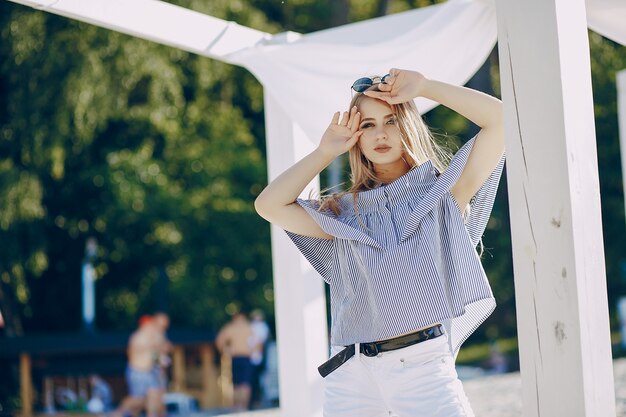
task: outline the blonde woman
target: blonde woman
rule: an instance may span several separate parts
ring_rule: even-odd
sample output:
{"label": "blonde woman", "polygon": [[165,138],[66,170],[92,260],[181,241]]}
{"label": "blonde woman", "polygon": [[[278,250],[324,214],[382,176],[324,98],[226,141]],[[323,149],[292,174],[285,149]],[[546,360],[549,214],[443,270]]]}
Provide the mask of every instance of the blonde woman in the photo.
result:
{"label": "blonde woman", "polygon": [[[324,415],[328,417],[451,417],[474,416],[455,370],[454,360],[461,344],[494,309],[495,302],[476,250],[489,217],[504,162],[502,107],[498,99],[474,90],[428,79],[416,71],[393,69],[385,77],[361,77],[352,86],[356,92],[348,112],[336,113],[315,150],[269,184],[256,200],[255,207],[261,216],[283,229],[330,286],[331,302],[331,358],[318,369],[325,378]],[[447,164],[448,157],[436,144],[413,103],[413,99],[420,96],[436,101],[459,113],[479,126],[481,131],[463,146]],[[305,186],[337,157],[349,152],[352,185],[347,191],[327,196],[320,201],[297,199]]]}

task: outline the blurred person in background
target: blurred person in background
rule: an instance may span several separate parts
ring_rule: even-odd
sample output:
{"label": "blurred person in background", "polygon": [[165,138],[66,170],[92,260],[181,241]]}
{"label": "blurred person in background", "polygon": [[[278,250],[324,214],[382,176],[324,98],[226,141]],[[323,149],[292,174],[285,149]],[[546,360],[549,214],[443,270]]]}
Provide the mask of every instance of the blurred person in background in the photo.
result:
{"label": "blurred person in background", "polygon": [[259,309],[254,309],[251,314],[251,325],[255,339],[250,359],[253,369],[252,387],[250,404],[250,408],[254,408],[260,403],[262,396],[260,381],[260,377],[265,367],[265,345],[269,337],[270,330],[265,318],[263,311]]}
{"label": "blurred person in background", "polygon": [[499,374],[508,372],[508,361],[506,357],[502,352],[498,345],[497,340],[492,340],[490,343],[490,354],[489,358],[487,362],[487,366],[489,373]]}
{"label": "blurred person in background", "polygon": [[158,317],[160,313],[154,316],[144,315],[139,320],[139,327],[130,337],[127,350],[128,361],[126,376],[129,394],[120,404],[120,405],[113,415],[117,417],[138,416],[145,407],[146,417],[160,417],[164,416],[163,397],[165,388],[165,381],[162,362],[164,357],[170,348],[169,342],[165,336],[164,331],[169,323],[169,318],[166,322],[164,317]]}
{"label": "blurred person in background", "polygon": [[172,350],[172,345],[168,338],[166,333],[170,323],[169,316],[163,312],[156,312],[153,316],[157,333],[155,342],[157,347],[158,356],[155,356],[154,367],[154,372],[157,377],[159,389],[158,397],[159,411],[159,416],[164,417],[166,414],[164,396],[167,390],[167,370],[171,363],[170,355]]}
{"label": "blurred person in background", "polygon": [[256,342],[252,326],[247,317],[244,313],[240,311],[234,314],[230,322],[223,326],[220,330],[216,339],[216,347],[220,353],[225,353],[231,356],[232,360],[232,380],[234,388],[234,406],[237,411],[240,411],[248,409],[250,402],[253,373],[253,367],[250,359]]}
{"label": "blurred person in background", "polygon": [[91,396],[87,404],[88,411],[94,413],[103,412],[111,410],[112,406],[112,391],[110,385],[103,379],[99,376],[94,374],[90,376],[89,380],[91,387]]}

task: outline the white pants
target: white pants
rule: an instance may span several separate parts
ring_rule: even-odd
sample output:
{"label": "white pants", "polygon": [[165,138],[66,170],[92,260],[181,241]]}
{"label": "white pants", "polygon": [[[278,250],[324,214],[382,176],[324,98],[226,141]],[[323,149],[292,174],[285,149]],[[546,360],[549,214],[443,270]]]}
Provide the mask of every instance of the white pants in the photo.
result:
{"label": "white pants", "polygon": [[[375,357],[368,357],[358,353],[325,378],[324,417],[474,417],[473,413],[455,369],[454,360],[448,347],[447,334],[439,337],[404,348],[382,353]],[[331,356],[342,350],[343,346],[332,346]]]}

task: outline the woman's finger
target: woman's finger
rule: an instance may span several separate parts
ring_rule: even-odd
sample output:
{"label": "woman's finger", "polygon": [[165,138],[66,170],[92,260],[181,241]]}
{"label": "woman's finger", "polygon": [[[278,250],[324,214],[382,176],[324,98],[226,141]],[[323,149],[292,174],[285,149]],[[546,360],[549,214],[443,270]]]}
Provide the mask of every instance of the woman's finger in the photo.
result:
{"label": "woman's finger", "polygon": [[347,148],[349,149],[353,147],[356,143],[360,137],[363,133],[363,131],[362,130],[354,133],[346,143]]}
{"label": "woman's finger", "polygon": [[331,121],[330,125],[338,124],[340,113],[338,110],[337,112],[335,112]]}
{"label": "woman's finger", "polygon": [[396,97],[390,97],[386,100],[385,101],[389,104],[398,104],[403,103],[409,101],[404,99],[399,96],[394,96]]}
{"label": "woman's finger", "polygon": [[348,124],[347,122],[347,127],[351,129],[353,121],[354,116],[356,112],[356,106],[353,106],[351,110],[350,109]]}
{"label": "woman's finger", "polygon": [[391,97],[389,92],[371,91],[367,91],[362,94],[364,94],[369,97],[374,98],[388,102],[388,101]]}
{"label": "woman's finger", "polygon": [[353,134],[358,130],[360,121],[360,112],[356,112],[352,118],[351,119],[349,126],[348,126]]}
{"label": "woman's finger", "polygon": [[368,97],[375,98],[379,98],[384,93],[377,91],[364,91],[366,92],[362,93]]}
{"label": "woman's finger", "polygon": [[349,114],[348,112],[344,112],[340,123],[339,124],[343,126],[346,126],[348,122],[349,118]]}

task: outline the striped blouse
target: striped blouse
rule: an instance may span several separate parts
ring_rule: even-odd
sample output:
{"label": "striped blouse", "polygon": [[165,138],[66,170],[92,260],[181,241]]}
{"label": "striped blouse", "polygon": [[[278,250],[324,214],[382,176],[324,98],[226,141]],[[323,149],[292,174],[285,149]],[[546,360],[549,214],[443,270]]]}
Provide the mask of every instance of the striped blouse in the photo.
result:
{"label": "striped blouse", "polygon": [[495,309],[495,301],[476,249],[490,215],[505,159],[504,154],[489,177],[471,200],[469,213],[463,218],[450,190],[462,173],[475,139],[471,138],[455,155],[446,170],[440,175],[429,160],[394,181],[372,190],[359,192],[355,201],[353,194],[346,194],[339,200],[340,214],[329,211],[320,211],[318,200],[296,200],[324,230],[335,238],[330,240],[286,232],[302,253],[330,286],[331,306],[331,344],[346,345],[387,339],[437,322],[443,323],[450,337],[450,349],[455,354],[466,339]]}

